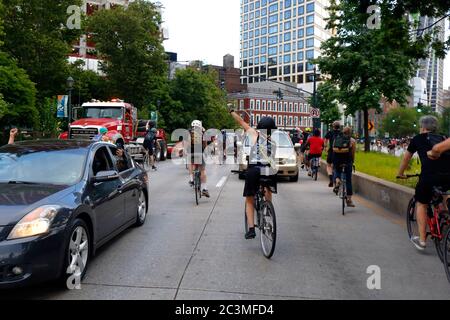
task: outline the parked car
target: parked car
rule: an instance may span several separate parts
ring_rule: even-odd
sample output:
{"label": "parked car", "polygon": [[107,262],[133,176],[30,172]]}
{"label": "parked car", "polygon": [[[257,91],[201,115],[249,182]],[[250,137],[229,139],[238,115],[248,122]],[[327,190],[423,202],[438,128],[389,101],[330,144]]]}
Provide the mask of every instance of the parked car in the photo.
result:
{"label": "parked car", "polygon": [[142,226],[145,222],[149,200],[147,173],[126,154],[120,158],[122,150],[118,150],[114,144],[67,140],[49,140],[24,142],[0,147],[0,288],[17,287],[55,279],[67,280],[73,274],[78,274],[81,280],[85,275],[90,261],[98,248],[126,229],[132,226]]}
{"label": "parked car", "polygon": [[[292,142],[289,136],[289,134],[283,131],[277,131],[272,134],[272,138],[276,145],[276,149],[275,158],[277,164],[278,174],[279,177],[286,177],[293,182],[297,182],[299,177],[298,160],[297,155]],[[248,136],[244,139],[243,150],[240,160],[239,169],[239,178],[244,179],[248,164],[248,158],[250,154],[250,150],[251,148],[249,138]]]}

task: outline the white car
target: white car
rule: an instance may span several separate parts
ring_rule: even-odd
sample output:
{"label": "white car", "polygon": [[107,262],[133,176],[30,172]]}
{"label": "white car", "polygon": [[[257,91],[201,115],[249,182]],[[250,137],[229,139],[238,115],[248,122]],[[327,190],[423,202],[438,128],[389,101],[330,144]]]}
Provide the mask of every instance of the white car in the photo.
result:
{"label": "white car", "polygon": [[[277,164],[278,176],[283,177],[288,177],[293,182],[297,182],[299,175],[298,160],[296,151],[288,133],[281,131],[276,131],[272,134],[272,138],[275,143],[276,147],[275,159]],[[239,178],[244,179],[248,164],[248,156],[249,158],[251,148],[248,136],[247,136],[242,147],[243,152],[240,154],[239,165]]]}

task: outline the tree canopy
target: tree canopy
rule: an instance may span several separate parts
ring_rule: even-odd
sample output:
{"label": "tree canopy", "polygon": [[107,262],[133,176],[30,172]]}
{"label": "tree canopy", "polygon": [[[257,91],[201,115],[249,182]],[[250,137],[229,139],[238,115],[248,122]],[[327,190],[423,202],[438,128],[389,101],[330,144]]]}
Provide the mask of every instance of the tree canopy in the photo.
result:
{"label": "tree canopy", "polygon": [[149,106],[152,102],[152,89],[156,87],[165,79],[167,66],[165,60],[165,55],[160,30],[161,18],[154,4],[147,1],[139,0],[132,3],[127,7],[116,7],[112,10],[100,10],[88,19],[87,30],[91,33],[100,57],[103,61],[101,67],[107,78],[108,84],[112,94],[132,103],[140,109]]}

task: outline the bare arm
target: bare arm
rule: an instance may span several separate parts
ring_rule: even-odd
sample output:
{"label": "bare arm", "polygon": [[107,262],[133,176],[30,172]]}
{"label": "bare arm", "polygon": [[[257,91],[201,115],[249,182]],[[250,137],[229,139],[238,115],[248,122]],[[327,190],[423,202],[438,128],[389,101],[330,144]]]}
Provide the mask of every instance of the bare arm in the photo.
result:
{"label": "bare arm", "polygon": [[15,128],[10,130],[10,135],[9,139],[8,144],[14,144],[15,140],[15,136],[16,137],[18,133],[18,129]]}
{"label": "bare arm", "polygon": [[236,112],[232,111],[230,113],[234,120],[243,128],[245,132],[249,134],[253,141],[254,142],[256,142],[257,133],[255,129],[254,129],[247,123],[243,120],[241,116],[239,116]]}
{"label": "bare arm", "polygon": [[408,151],[406,151],[402,160],[398,175],[398,177],[405,177],[404,174],[404,173],[408,166],[410,161],[411,161],[413,154]]}
{"label": "bare arm", "polygon": [[450,150],[450,139],[447,139],[447,140],[441,143],[434,146],[432,150],[432,151],[429,152],[429,157],[433,159],[434,158],[439,158],[441,154],[449,150]]}

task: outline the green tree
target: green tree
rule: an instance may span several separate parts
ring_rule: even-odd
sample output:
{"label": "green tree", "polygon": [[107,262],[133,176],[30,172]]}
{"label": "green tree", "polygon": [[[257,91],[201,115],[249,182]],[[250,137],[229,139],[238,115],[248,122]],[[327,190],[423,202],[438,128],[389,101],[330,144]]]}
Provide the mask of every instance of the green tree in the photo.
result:
{"label": "green tree", "polygon": [[138,0],[130,4],[128,8],[117,7],[113,10],[100,10],[88,19],[87,28],[92,34],[96,47],[103,61],[101,68],[107,77],[112,94],[132,103],[140,109],[149,107],[152,102],[152,90],[160,84],[166,77],[167,64],[160,31],[161,17],[153,3],[142,0]]}
{"label": "green tree", "polygon": [[166,122],[167,127],[171,130],[179,128],[188,128],[194,119],[202,120],[204,128],[214,128],[218,129],[235,127],[234,123],[227,110],[226,99],[224,92],[217,87],[215,82],[216,76],[211,72],[203,72],[187,68],[189,69],[177,71],[175,78],[170,84],[170,94],[173,104],[160,110]]}
{"label": "green tree", "polygon": [[65,91],[65,81],[68,76],[68,55],[71,51],[71,44],[80,37],[81,30],[75,29],[70,29],[66,27],[69,16],[67,12],[68,7],[74,5],[81,5],[82,0],[3,0],[4,8],[3,18],[5,34],[3,38],[4,42],[3,50],[16,60],[18,65],[26,71],[30,78],[36,85],[39,104],[46,97],[52,97]]}
{"label": "green tree", "polygon": [[77,105],[82,104],[89,101],[93,99],[101,100],[102,101],[106,101],[113,98],[106,78],[93,71],[89,70],[84,70],[82,67],[82,63],[78,62],[71,65],[69,69],[70,73],[74,80],[74,85],[72,93],[72,104]]}
{"label": "green tree", "polygon": [[356,0],[343,0],[338,3],[333,0],[330,10],[329,28],[336,29],[336,35],[322,44],[322,56],[315,60],[323,73],[331,76],[330,81],[338,88],[340,102],[347,106],[346,115],[352,115],[359,111],[364,113],[364,122],[365,150],[370,151],[370,145],[368,123],[369,108],[381,111],[379,103],[383,96],[390,101],[395,100],[401,104],[406,103],[406,97],[410,95],[409,79],[413,76],[417,66],[416,60],[426,56],[426,48],[431,38],[425,37],[414,40],[410,35],[409,23],[404,16],[397,17],[396,1],[385,0],[377,2],[381,9],[381,25],[379,29],[368,29],[367,24],[369,14],[360,12],[360,2]]}
{"label": "green tree", "polygon": [[[316,107],[320,108],[321,114],[321,120],[324,124],[329,125],[333,122],[341,118],[341,113],[339,110],[338,101],[339,95],[338,97],[339,92],[335,85],[329,81],[324,81],[318,86],[317,90]],[[309,100],[309,105],[314,105],[313,100],[313,96]]]}
{"label": "green tree", "polygon": [[440,125],[441,133],[447,135],[449,138],[450,136],[450,108],[445,108],[441,118]]}
{"label": "green tree", "polygon": [[411,136],[415,135],[419,133],[419,123],[420,113],[418,113],[416,109],[400,107],[400,108],[391,109],[383,121],[381,132],[382,137],[385,133],[389,133],[390,137],[402,137]]}
{"label": "green tree", "polygon": [[[17,66],[16,62],[12,59],[4,52],[0,52],[0,92],[3,96],[3,117],[0,121],[0,127],[4,127],[8,125],[22,126],[35,128],[38,124],[39,114],[35,104],[35,98],[36,90],[34,84],[29,78],[25,71]],[[6,102],[8,106],[4,106]]]}

